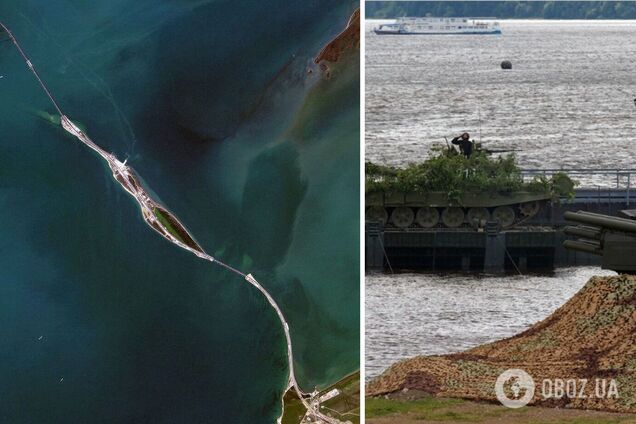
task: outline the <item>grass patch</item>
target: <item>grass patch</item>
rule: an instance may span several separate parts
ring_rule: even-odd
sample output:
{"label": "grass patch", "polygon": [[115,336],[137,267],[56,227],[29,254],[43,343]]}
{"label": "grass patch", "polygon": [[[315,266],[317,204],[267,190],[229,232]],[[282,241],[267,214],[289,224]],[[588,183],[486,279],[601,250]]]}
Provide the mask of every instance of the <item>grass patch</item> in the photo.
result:
{"label": "grass patch", "polygon": [[386,417],[390,422],[394,421],[401,424],[426,422],[463,423],[482,423],[486,424],[506,422],[522,424],[636,424],[636,414],[620,414],[575,410],[532,407],[525,407],[515,410],[506,408],[497,404],[474,402],[466,400],[442,398],[427,397],[422,399],[413,401],[378,398],[366,398],[366,417],[370,419]]}
{"label": "grass patch", "polygon": [[[592,417],[588,418],[577,418],[557,420],[545,421],[545,424],[632,424],[636,423],[636,419],[626,418],[603,418]],[[534,421],[538,423],[540,421]]]}
{"label": "grass patch", "polygon": [[427,415],[432,412],[442,409],[462,404],[464,401],[456,399],[438,399],[430,397],[414,401],[407,401],[378,398],[366,398],[366,417],[372,418],[385,416],[395,414],[401,414],[412,413],[420,415],[423,414]]}
{"label": "grass patch", "polygon": [[168,212],[159,207],[156,207],[152,209],[154,214],[165,229],[179,241],[192,248],[199,251],[204,251],[191,237],[187,231],[177,219]]}
{"label": "grass patch", "polygon": [[155,215],[160,222],[174,237],[183,242],[184,242],[180,234],[172,225],[169,219],[164,215],[160,209],[154,207],[153,211]]}
{"label": "grass patch", "polygon": [[432,412],[427,415],[417,416],[416,419],[421,420],[426,420],[443,421],[464,423],[465,422],[473,423],[479,418],[477,415],[468,413],[463,413],[452,411],[448,411],[444,412]]}

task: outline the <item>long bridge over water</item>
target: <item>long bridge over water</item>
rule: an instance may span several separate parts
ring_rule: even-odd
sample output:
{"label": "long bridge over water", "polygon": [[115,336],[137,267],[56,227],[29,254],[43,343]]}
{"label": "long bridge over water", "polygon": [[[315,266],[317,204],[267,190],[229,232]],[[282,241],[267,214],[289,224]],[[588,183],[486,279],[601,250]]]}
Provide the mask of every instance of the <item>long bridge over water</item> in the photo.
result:
{"label": "long bridge over water", "polygon": [[[145,222],[155,231],[172,243],[192,253],[198,257],[221,267],[241,277],[261,293],[276,313],[285,334],[288,366],[288,381],[285,393],[291,390],[295,392],[306,411],[303,419],[319,424],[337,424],[342,421],[324,414],[321,410],[321,402],[324,397],[316,390],[308,394],[302,390],[296,378],[290,329],[282,311],[272,296],[251,274],[247,274],[221,261],[205,252],[202,247],[198,245],[190,235],[183,224],[170,212],[160,206],[142,186],[137,179],[135,171],[124,162],[119,161],[113,154],[102,149],[87,136],[69,117],[65,115],[60,106],[40,76],[35,67],[9,28],[0,21],[0,32],[4,31],[13,43],[29,69],[34,76],[60,116],[60,122],[64,130],[76,138],[99,155],[110,167],[114,180],[135,199],[139,206]],[[281,415],[276,421],[280,424],[284,413],[284,398],[281,398]],[[169,221],[170,225],[166,225],[161,218]]]}

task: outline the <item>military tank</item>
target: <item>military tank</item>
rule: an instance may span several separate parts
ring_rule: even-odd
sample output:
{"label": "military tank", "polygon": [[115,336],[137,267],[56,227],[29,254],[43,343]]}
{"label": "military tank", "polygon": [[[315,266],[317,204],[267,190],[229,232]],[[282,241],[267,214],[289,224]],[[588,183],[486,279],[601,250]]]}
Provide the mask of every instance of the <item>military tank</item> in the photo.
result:
{"label": "military tank", "polygon": [[486,223],[496,221],[503,228],[510,228],[523,223],[536,216],[545,204],[555,199],[573,194],[575,183],[564,174],[556,174],[550,178],[541,176],[525,183],[513,155],[494,158],[489,153],[479,149],[468,159],[451,150],[439,149],[428,161],[405,168],[394,168],[368,163],[366,167],[367,182],[366,193],[366,221],[381,222],[385,227],[403,229],[430,229],[439,228],[484,227]]}
{"label": "military tank", "polygon": [[414,228],[430,229],[435,227],[458,228],[463,226],[482,227],[489,221],[497,221],[504,228],[510,228],[520,224],[535,216],[541,209],[543,205],[551,200],[551,195],[547,193],[515,192],[505,195],[490,195],[468,194],[462,196],[458,202],[449,202],[446,192],[430,192],[425,194],[417,193],[371,193],[366,195],[366,220],[380,222],[386,227],[393,227],[401,229]]}

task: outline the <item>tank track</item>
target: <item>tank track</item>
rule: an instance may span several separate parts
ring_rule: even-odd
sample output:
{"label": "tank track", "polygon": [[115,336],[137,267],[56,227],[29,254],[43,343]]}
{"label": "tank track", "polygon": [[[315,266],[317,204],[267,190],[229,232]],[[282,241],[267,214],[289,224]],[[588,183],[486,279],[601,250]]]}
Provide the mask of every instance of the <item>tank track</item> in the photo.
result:
{"label": "tank track", "polygon": [[512,228],[525,222],[538,214],[545,202],[539,201],[531,201],[523,203],[517,203],[492,207],[440,207],[407,205],[403,206],[370,206],[366,208],[366,220],[376,222],[380,221],[385,227],[403,230],[412,229],[429,230],[443,228],[477,228],[484,227],[487,221],[498,221],[502,228]]}

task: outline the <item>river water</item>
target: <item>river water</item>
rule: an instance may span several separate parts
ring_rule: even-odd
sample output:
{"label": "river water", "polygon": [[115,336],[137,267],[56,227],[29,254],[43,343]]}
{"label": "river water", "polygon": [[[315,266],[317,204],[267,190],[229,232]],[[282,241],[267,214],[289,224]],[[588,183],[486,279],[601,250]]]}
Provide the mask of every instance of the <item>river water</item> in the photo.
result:
{"label": "river water", "polygon": [[[397,166],[424,159],[430,147],[465,131],[490,149],[515,149],[521,165],[526,168],[574,167],[597,168],[636,168],[633,141],[636,136],[636,75],[632,60],[636,53],[636,21],[501,21],[502,36],[380,36],[366,32],[366,159]],[[505,71],[499,68],[502,60],[511,60],[514,69]],[[381,21],[368,21],[365,28],[369,31]]]}
{"label": "river water", "polygon": [[365,341],[366,379],[373,378],[397,361],[419,355],[443,354],[456,352],[514,335],[546,317],[570,298],[594,275],[613,275],[613,273],[590,267],[557,269],[552,275],[504,276],[478,276],[470,274],[389,274],[373,273],[366,276]]}
{"label": "river water", "polygon": [[[315,53],[344,27],[355,5],[348,1],[327,1],[309,5],[280,1],[277,7],[257,1],[234,2],[129,0],[48,2],[39,1],[2,1],[0,15],[19,40],[68,115],[86,128],[90,137],[104,149],[126,159],[210,254],[256,277],[278,302],[290,325],[299,382],[305,390],[331,383],[359,367],[359,195],[359,61],[351,57],[327,81],[318,72],[306,73]],[[261,294],[243,280],[169,243],[145,225],[134,202],[114,180],[101,158],[40,116],[53,109],[11,43],[0,41],[0,218],[4,222],[0,243],[0,421],[14,423],[271,423],[278,414],[287,373],[285,339],[276,315]]]}
{"label": "river water", "polygon": [[[636,52],[636,21],[501,21],[503,36],[378,36],[369,32],[380,20],[366,23],[366,160],[399,166],[425,159],[431,146],[466,130],[491,149],[514,149],[523,168],[575,167],[594,168],[635,168],[633,140],[636,135],[636,77],[632,60]],[[467,274],[444,275],[430,274],[371,274],[366,277],[366,359],[367,379],[376,376],[394,362],[417,355],[454,352],[513,335],[545,317],[569,298],[592,276],[602,272],[596,268],[560,269],[552,275],[490,277]],[[500,70],[501,60],[510,60],[514,65],[511,71]]]}

